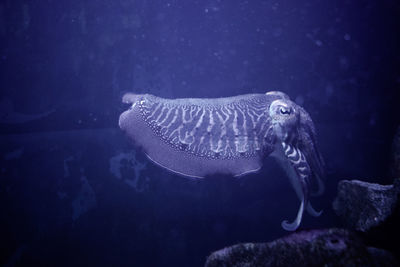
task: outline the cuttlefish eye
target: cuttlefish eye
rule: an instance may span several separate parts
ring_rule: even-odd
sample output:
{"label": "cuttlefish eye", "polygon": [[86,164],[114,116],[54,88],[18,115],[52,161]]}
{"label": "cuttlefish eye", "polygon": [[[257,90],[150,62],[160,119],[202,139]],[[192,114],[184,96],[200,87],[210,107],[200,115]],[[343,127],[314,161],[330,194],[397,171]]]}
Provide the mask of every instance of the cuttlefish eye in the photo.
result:
{"label": "cuttlefish eye", "polygon": [[280,114],[285,115],[290,115],[292,111],[290,107],[287,107],[281,106],[279,109]]}
{"label": "cuttlefish eye", "polygon": [[272,102],[269,108],[269,116],[274,119],[279,120],[280,120],[284,118],[290,118],[295,112],[295,110],[291,104],[286,102],[289,100],[279,99]]}

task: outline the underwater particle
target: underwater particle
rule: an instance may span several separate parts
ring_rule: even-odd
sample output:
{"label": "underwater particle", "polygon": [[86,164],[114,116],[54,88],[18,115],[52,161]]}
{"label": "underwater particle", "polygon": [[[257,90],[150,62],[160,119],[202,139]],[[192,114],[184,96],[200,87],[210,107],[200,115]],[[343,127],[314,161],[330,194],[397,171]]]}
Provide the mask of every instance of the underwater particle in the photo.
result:
{"label": "underwater particle", "polygon": [[352,39],[351,38],[350,34],[347,34],[347,32],[344,36],[344,40],[348,41]]}
{"label": "underwater particle", "polygon": [[316,40],[315,43],[317,46],[321,47],[323,44],[321,40]]}
{"label": "underwater particle", "polygon": [[205,7],[204,10],[205,13],[216,12],[217,12],[221,9],[217,6],[210,6],[212,5]]}

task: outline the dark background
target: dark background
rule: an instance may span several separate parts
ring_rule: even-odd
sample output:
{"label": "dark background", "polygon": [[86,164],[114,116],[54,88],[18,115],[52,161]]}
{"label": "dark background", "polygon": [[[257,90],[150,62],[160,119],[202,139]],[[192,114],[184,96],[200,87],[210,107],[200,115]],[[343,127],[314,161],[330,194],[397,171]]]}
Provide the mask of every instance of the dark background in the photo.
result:
{"label": "dark background", "polygon": [[103,265],[168,266],[201,266],[212,251],[240,242],[256,242],[269,241],[287,234],[280,226],[282,219],[294,219],[299,203],[285,174],[273,160],[266,159],[264,168],[258,173],[235,179],[228,177],[213,177],[203,180],[191,180],[169,173],[150,163],[141,152],[134,149],[118,129],[118,116],[126,108],[119,102],[124,92],[150,93],[164,97],[218,97],[278,90],[283,91],[308,111],[316,124],[320,149],[327,164],[327,190],[324,196],[313,201],[315,207],[325,211],[320,218],[313,218],[306,214],[301,228],[341,226],[330,207],[339,179],[357,179],[385,184],[393,182],[389,170],[392,138],[399,123],[400,57],[400,38],[397,24],[400,13],[399,1],[216,1],[115,0],[91,1],[40,0],[36,1],[9,0],[0,3],[0,263],[7,266],[32,264],[66,266]]}

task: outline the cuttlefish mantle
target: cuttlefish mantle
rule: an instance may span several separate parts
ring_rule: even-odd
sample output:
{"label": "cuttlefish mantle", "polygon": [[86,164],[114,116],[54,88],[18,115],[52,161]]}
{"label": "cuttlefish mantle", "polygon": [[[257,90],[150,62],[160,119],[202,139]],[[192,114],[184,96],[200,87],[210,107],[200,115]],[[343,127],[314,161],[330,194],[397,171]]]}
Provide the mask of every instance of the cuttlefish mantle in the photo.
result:
{"label": "cuttlefish mantle", "polygon": [[316,136],[313,123],[309,115],[303,108],[292,102],[286,94],[276,91],[272,91],[265,94],[249,94],[223,98],[196,98],[166,99],[147,94],[135,94],[129,93],[124,95],[123,102],[131,104],[130,109],[120,114],[119,125],[128,137],[144,150],[148,158],[160,166],[173,172],[186,176],[200,178],[217,173],[235,176],[240,176],[257,171],[261,168],[264,157],[273,156],[279,161],[284,168],[300,200],[300,207],[294,222],[282,221],[282,227],[291,232],[298,228],[301,222],[304,209],[312,216],[318,216],[322,213],[314,210],[309,201],[311,194],[311,182],[318,184],[317,194],[321,194],[323,190],[323,160],[316,146]]}

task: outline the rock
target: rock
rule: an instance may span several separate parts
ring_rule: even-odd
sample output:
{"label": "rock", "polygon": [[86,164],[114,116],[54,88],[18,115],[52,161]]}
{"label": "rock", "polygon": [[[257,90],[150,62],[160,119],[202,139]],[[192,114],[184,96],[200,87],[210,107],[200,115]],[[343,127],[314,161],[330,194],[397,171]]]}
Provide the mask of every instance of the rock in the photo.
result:
{"label": "rock", "polygon": [[286,237],[267,243],[248,243],[231,246],[215,252],[209,256],[205,265],[206,267],[225,266],[291,266],[296,265],[297,267],[302,266],[397,266],[396,260],[392,254],[384,250],[366,247],[363,243],[356,235],[349,231],[344,229],[334,229],[302,231],[294,233]]}
{"label": "rock", "polygon": [[391,216],[396,209],[398,202],[400,191],[400,179],[396,179],[394,185],[382,185],[355,180],[343,180],[338,183],[338,194],[333,203],[333,208],[336,213],[349,228],[364,232],[368,231],[373,227],[379,226],[385,222],[389,216]]}

